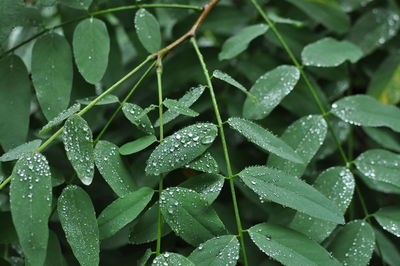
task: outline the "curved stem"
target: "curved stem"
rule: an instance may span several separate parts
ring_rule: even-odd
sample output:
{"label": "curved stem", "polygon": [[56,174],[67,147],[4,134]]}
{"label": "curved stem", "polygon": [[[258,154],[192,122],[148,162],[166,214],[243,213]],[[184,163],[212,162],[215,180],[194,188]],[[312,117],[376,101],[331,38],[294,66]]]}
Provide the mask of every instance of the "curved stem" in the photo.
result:
{"label": "curved stem", "polygon": [[190,9],[200,11],[203,9],[201,7],[192,5],[176,4],[140,4],[138,5],[130,5],[113,8],[107,9],[91,12],[86,15],[76,18],[67,21],[58,25],[45,29],[22,42],[5,52],[0,55],[0,58],[2,58],[6,55],[12,52],[28,43],[44,34],[48,32],[67,25],[78,22],[87,18],[98,16],[111,13],[117,12],[134,9],[145,8],[171,8]]}
{"label": "curved stem", "polygon": [[200,51],[195,39],[192,37],[190,40],[196,52],[198,58],[200,62],[210,93],[214,110],[220,133],[220,136],[224,154],[229,181],[229,184],[232,198],[238,234],[240,240],[243,259],[244,265],[247,266],[248,262],[244,240],[243,232],[237,200],[234,183],[233,176],[230,159],[224,131],[223,124],[220,113],[214,90],[203,56]]}

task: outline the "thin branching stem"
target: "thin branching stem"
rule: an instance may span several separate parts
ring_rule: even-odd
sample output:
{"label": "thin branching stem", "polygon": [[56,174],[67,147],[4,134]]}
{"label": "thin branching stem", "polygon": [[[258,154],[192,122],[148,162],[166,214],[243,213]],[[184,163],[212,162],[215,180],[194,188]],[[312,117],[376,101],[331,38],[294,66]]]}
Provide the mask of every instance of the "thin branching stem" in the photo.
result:
{"label": "thin branching stem", "polygon": [[215,115],[218,125],[222,145],[228,174],[228,180],[230,188],[233,204],[234,211],[236,222],[238,234],[241,245],[241,249],[243,258],[244,265],[247,266],[248,262],[244,240],[243,231],[237,200],[233,177],[233,174],[229,154],[222,121],[219,109],[214,90],[209,73],[202,54],[200,50],[194,37],[193,36],[190,40],[196,52],[198,58],[200,62],[204,75],[206,79],[210,94]]}

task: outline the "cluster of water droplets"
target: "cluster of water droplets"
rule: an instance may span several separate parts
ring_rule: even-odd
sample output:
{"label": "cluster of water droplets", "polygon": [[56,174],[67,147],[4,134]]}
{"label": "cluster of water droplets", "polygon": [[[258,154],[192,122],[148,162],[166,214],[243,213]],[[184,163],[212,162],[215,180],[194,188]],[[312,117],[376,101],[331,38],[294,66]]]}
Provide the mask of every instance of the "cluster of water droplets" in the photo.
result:
{"label": "cluster of water droplets", "polygon": [[193,161],[184,166],[187,168],[190,168],[196,170],[208,173],[218,173],[219,169],[217,163],[214,158],[213,158],[209,152],[207,152],[201,156]]}
{"label": "cluster of water droplets", "polygon": [[217,236],[199,245],[192,253],[188,258],[196,261],[203,259],[204,264],[214,265],[218,265],[235,266],[239,257],[239,250],[240,246],[236,236],[227,235],[225,236]]}
{"label": "cluster of water droplets", "polygon": [[147,115],[148,109],[146,108],[145,110],[138,105],[130,103],[125,103],[122,109],[127,119],[141,130],[148,134],[154,134],[154,129]]}

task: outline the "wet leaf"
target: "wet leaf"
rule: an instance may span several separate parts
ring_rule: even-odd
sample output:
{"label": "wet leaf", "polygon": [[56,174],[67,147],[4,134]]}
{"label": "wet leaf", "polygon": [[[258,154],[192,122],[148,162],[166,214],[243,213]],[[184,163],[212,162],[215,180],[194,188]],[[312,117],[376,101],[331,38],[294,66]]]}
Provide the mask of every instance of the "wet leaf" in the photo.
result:
{"label": "wet leaf", "polygon": [[192,266],[196,266],[190,260],[181,255],[176,253],[166,252],[157,257],[153,260],[152,266],[158,266],[173,265]]}
{"label": "wet leaf", "polygon": [[217,163],[210,153],[207,152],[202,155],[186,165],[186,167],[194,170],[201,171],[207,173],[215,173],[213,174],[219,173],[219,168]]}
{"label": "wet leaf", "polygon": [[374,127],[378,127],[383,126],[388,127],[397,132],[400,132],[400,109],[394,106],[390,106],[380,103],[375,99],[369,96],[360,94],[360,95],[349,96],[341,99],[332,104],[332,108],[331,112],[346,122],[359,126]]}
{"label": "wet leaf", "polygon": [[152,144],[157,141],[157,138],[153,135],[149,135],[137,139],[133,141],[123,144],[119,149],[120,154],[123,155],[129,155],[140,151],[148,147]]}
{"label": "wet leaf", "polygon": [[256,104],[247,98],[244,103],[243,108],[243,116],[248,119],[258,120],[267,117],[270,112],[282,101],[285,96],[289,94],[297,83],[300,77],[300,72],[293,66],[282,65],[262,75],[253,85],[249,92],[260,102]]}
{"label": "wet leaf", "polygon": [[297,178],[287,174],[285,172],[263,166],[253,166],[243,170],[238,174],[243,182],[261,198],[259,199],[263,201],[267,200],[275,202],[284,206],[292,208],[298,211],[319,219],[336,223],[344,223],[342,211],[340,211],[337,205],[317,190],[303,181]]}
{"label": "wet leaf", "polygon": [[143,210],[147,205],[151,199],[153,195],[153,190],[149,188],[143,187],[136,191],[131,192],[116,200],[106,207],[101,213],[97,219],[99,230],[99,235],[100,239],[104,239],[112,236],[116,233],[126,225],[135,219]]}
{"label": "wet leaf", "polygon": [[242,52],[246,50],[251,41],[267,32],[269,28],[266,24],[258,24],[256,25],[248,26],[242,29],[236,34],[225,41],[222,47],[221,51],[218,56],[219,60],[223,60],[230,59],[234,58]]}
{"label": "wet leaf", "polygon": [[374,217],[377,221],[382,227],[382,228],[398,237],[400,237],[400,208],[395,206],[391,206],[387,207],[384,207],[378,210],[374,215]]}
{"label": "wet leaf", "polygon": [[146,114],[143,114],[144,110],[139,106],[135,104],[129,103],[125,103],[122,109],[125,116],[129,121],[141,130],[147,134],[152,135],[154,135],[154,130],[150,120]]}
{"label": "wet leaf", "polygon": [[300,177],[302,176],[308,164],[320,148],[324,141],[327,133],[327,124],[321,116],[313,115],[303,117],[297,120],[288,127],[280,138],[295,150],[294,151],[300,156],[304,163],[300,164],[285,160],[275,155],[270,154],[268,161],[267,166],[279,169],[293,176]]}
{"label": "wet leaf", "polygon": [[[178,101],[182,106],[189,107],[195,103],[200,97],[203,93],[206,87],[202,86],[198,86],[198,87],[191,88],[190,90],[186,92],[184,96],[181,97]],[[172,110],[167,110],[163,115],[163,123],[164,125],[175,119],[180,114]],[[158,119],[155,123],[155,127],[159,127],[159,121]]]}
{"label": "wet leaf", "polygon": [[219,70],[215,70],[212,75],[212,76],[229,84],[240,90],[242,92],[252,101],[257,104],[258,104],[258,100],[241,84],[234,79],[229,75]]}
{"label": "wet leaf", "polygon": [[[30,99],[31,95],[30,90],[30,82],[27,70],[22,60],[18,56],[12,55],[0,60],[0,89],[0,115],[0,143],[4,151],[7,151],[25,142],[28,134],[30,110]],[[11,89],[3,89],[5,88],[13,88]]]}
{"label": "wet leaf", "polygon": [[254,226],[249,229],[249,234],[252,241],[256,244],[258,248],[269,256],[278,261],[284,265],[341,265],[338,261],[329,254],[324,248],[314,241],[299,233],[291,229],[272,224],[263,223]]}
{"label": "wet leaf", "polygon": [[203,242],[216,236],[222,235],[226,233],[224,225],[217,214],[203,197],[195,191],[189,189],[177,187],[168,188],[161,193],[160,202],[161,211],[164,219],[175,233],[189,244],[196,246]]}
{"label": "wet leaf", "polygon": [[78,178],[86,185],[90,185],[92,181],[94,173],[94,158],[92,137],[92,133],[87,123],[84,119],[77,115],[73,115],[66,121],[63,132],[63,140],[67,156],[77,174]]}
{"label": "wet leaf", "polygon": [[228,122],[230,126],[244,136],[248,140],[263,149],[264,151],[272,153],[280,157],[291,161],[297,163],[302,163],[302,160],[290,146],[267,130],[255,123],[245,119],[241,118],[229,118]]}
{"label": "wet leaf", "polygon": [[99,244],[99,232],[94,207],[88,194],[78,186],[72,185],[65,188],[58,200],[57,212],[68,242],[75,256],[81,265],[95,266],[99,264],[99,253],[100,249]]}
{"label": "wet leaf", "polygon": [[149,53],[155,53],[160,49],[161,45],[161,37],[160,26],[156,18],[149,12],[144,9],[140,9],[136,12],[135,19],[135,26],[136,32],[141,43],[144,47]]}
{"label": "wet leaf", "polygon": [[67,109],[61,112],[51,120],[44,126],[43,127],[39,133],[40,134],[44,134],[51,130],[54,127],[62,123],[63,121],[79,111],[80,109],[80,104],[75,104],[73,105]]}
{"label": "wet leaf", "polygon": [[32,79],[38,101],[42,111],[45,116],[49,121],[55,117],[61,112],[68,107],[72,88],[73,75],[72,54],[70,45],[65,37],[55,33],[51,33],[45,35],[37,40],[34,45],[32,52]]}
{"label": "wet leaf", "polygon": [[31,265],[42,265],[46,258],[49,232],[48,225],[48,221],[51,211],[52,190],[50,169],[47,161],[45,157],[37,152],[31,155],[27,155],[18,160],[13,170],[10,191],[10,205],[13,222],[24,254]]}
{"label": "wet leaf", "polygon": [[206,266],[210,265],[219,266],[235,266],[239,257],[239,251],[240,245],[238,240],[236,236],[230,235],[223,236],[219,236],[211,239],[199,245],[187,258],[198,266]]}
{"label": "wet leaf", "polygon": [[178,101],[173,99],[168,99],[168,98],[163,101],[163,105],[174,112],[175,112],[182,115],[193,117],[195,117],[199,115],[199,113],[189,108],[182,104]]}
{"label": "wet leaf", "polygon": [[[119,100],[117,96],[111,94],[107,95],[94,105],[106,105],[114,103],[119,103]],[[81,99],[78,99],[77,102],[83,105],[89,105],[93,100],[97,98],[97,96],[94,96],[85,98]]]}
{"label": "wet leaf", "polygon": [[345,225],[339,232],[335,237],[331,243],[329,244],[328,249],[336,259],[337,258],[343,265],[357,266],[364,265],[368,265],[369,261],[370,261],[375,244],[375,238],[374,233],[372,228],[369,224],[364,221],[358,220],[353,220]]}
{"label": "wet leaf", "polygon": [[57,0],[62,4],[73,8],[80,9],[88,9],[88,8],[91,4],[93,0]]}
{"label": "wet leaf", "polygon": [[340,65],[346,61],[350,61],[351,63],[355,63],[362,57],[363,53],[357,46],[350,42],[346,41],[338,41],[330,37],[327,37],[310,44],[306,46],[301,53],[303,64],[307,66],[326,67],[335,67]]}
{"label": "wet leaf", "polygon": [[348,34],[347,39],[355,44],[363,50],[365,56],[369,54],[395,36],[400,26],[399,15],[394,11],[387,9],[380,8],[376,8],[364,13],[359,17],[350,30]]}
{"label": "wet leaf", "polygon": [[400,141],[399,141],[397,136],[395,133],[388,129],[383,128],[363,127],[364,132],[368,135],[369,139],[370,138],[379,144],[383,147],[397,152],[400,152]]}
{"label": "wet leaf", "polygon": [[224,184],[225,179],[222,175],[205,173],[198,175],[194,176],[188,179],[179,185],[180,187],[187,188],[193,190],[198,193],[210,204],[214,202],[220,193]]}
{"label": "wet leaf", "polygon": [[[354,191],[355,185],[354,177],[350,171],[344,167],[332,167],[322,172],[314,182],[313,187],[320,192],[330,200],[337,205],[337,206],[343,216],[352,199]],[[338,223],[335,223],[321,220],[302,213],[297,212],[290,224],[289,227],[304,234],[317,242],[322,242],[334,230]]]}
{"label": "wet leaf", "polygon": [[355,161],[355,165],[360,172],[366,177],[373,180],[379,181],[390,184],[396,186],[400,189],[400,181],[399,177],[400,165],[400,155],[384,150],[374,149],[365,152],[358,156]]}
{"label": "wet leaf", "polygon": [[108,57],[110,49],[110,40],[105,23],[97,18],[91,18],[82,21],[76,26],[73,37],[73,50],[76,64],[79,71],[86,81],[92,84],[98,83],[102,78],[106,70],[108,63]]}
{"label": "wet leaf", "polygon": [[3,162],[17,160],[24,156],[25,155],[34,152],[38,149],[42,142],[41,140],[34,140],[29,142],[28,142],[18,146],[14,148],[3,154],[0,158],[0,162]]}
{"label": "wet leaf", "polygon": [[94,158],[96,166],[103,177],[115,193],[120,197],[124,196],[129,193],[135,190],[136,186],[133,177],[124,163],[118,152],[118,147],[112,143],[107,141],[99,141],[96,146],[94,152]]}
{"label": "wet leaf", "polygon": [[161,144],[157,146],[148,159],[146,169],[146,173],[150,175],[156,175],[168,172],[181,167],[199,156],[208,149],[215,139],[218,133],[217,127],[210,123],[198,123],[186,127],[165,138],[165,139]]}

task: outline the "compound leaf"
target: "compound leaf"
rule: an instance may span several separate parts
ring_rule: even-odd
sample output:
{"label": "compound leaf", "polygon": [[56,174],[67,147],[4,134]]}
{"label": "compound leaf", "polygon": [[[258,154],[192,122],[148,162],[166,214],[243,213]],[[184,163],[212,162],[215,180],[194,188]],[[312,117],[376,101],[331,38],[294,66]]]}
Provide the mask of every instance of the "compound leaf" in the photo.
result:
{"label": "compound leaf", "polygon": [[73,253],[81,265],[95,266],[99,264],[99,253],[100,249],[99,244],[99,232],[94,207],[88,194],[78,186],[72,185],[65,188],[58,200],[57,212],[68,242],[72,249]]}
{"label": "compound leaf", "polygon": [[94,152],[94,158],[96,166],[103,177],[115,193],[120,197],[121,197],[135,190],[136,186],[132,176],[122,160],[120,156],[118,151],[118,147],[112,143],[107,141],[99,141],[96,146]]}
{"label": "compound leaf", "polygon": [[293,66],[282,65],[262,75],[253,85],[249,92],[258,100],[258,104],[253,102],[250,98],[246,98],[243,107],[243,116],[248,119],[257,120],[265,118],[283,99],[287,95],[291,92],[297,83],[300,77],[300,73],[298,69]]}
{"label": "compound leaf", "polygon": [[18,160],[13,170],[10,191],[10,205],[13,222],[18,236],[19,242],[26,257],[30,264],[35,265],[42,265],[46,258],[49,232],[48,225],[48,221],[51,211],[52,190],[50,169],[47,161],[45,157],[37,152],[33,154],[27,155]]}
{"label": "compound leaf", "polygon": [[32,55],[32,79],[38,101],[40,105],[41,109],[47,120],[51,120],[68,107],[72,88],[73,74],[72,55],[71,48],[65,37],[55,33],[50,33],[38,39],[33,46]]}
{"label": "compound leaf", "polygon": [[126,225],[130,222],[134,220],[143,210],[147,205],[151,199],[153,195],[153,190],[147,187],[143,187],[136,191],[126,194],[122,197],[116,200],[106,207],[101,213],[97,219],[99,230],[99,234],[100,240],[110,237],[116,233]]}
{"label": "compound leaf", "polygon": [[108,63],[108,57],[110,49],[110,40],[105,23],[97,18],[90,18],[79,23],[75,29],[73,37],[73,50],[75,58],[75,61],[79,71],[86,81],[92,84],[95,84],[101,80],[106,70]]}
{"label": "compound leaf", "polygon": [[90,185],[92,181],[94,173],[94,157],[92,137],[92,133],[87,123],[84,119],[77,115],[73,115],[66,121],[63,132],[63,140],[67,156],[77,174],[78,178],[86,185]]}
{"label": "compound leaf", "polygon": [[344,223],[342,211],[339,210],[338,206],[317,190],[303,181],[282,171],[262,166],[253,166],[242,170],[239,174],[241,180],[263,200],[269,200],[294,209],[298,211],[320,219],[326,221],[337,223]]}
{"label": "compound leaf", "polygon": [[160,199],[160,206],[163,217],[174,232],[189,244],[196,246],[209,239],[226,233],[224,225],[217,214],[203,197],[195,191],[189,189],[178,187],[165,189],[161,194]]}
{"label": "compound leaf", "polygon": [[165,139],[161,144],[157,146],[148,159],[146,169],[146,173],[150,175],[156,175],[167,172],[182,167],[205,152],[214,141],[218,133],[217,127],[210,123],[198,123],[186,127],[165,138]]}

